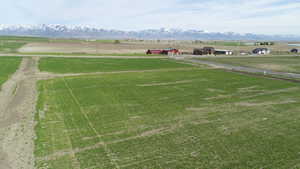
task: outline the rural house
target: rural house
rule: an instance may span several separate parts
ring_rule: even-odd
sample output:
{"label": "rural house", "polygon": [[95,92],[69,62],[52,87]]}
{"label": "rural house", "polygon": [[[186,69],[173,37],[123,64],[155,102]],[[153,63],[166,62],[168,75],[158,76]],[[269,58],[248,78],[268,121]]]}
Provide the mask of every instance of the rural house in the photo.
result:
{"label": "rural house", "polygon": [[229,50],[215,49],[212,47],[205,47],[203,48],[195,48],[193,52],[193,55],[213,55],[211,54],[216,55],[232,55],[233,53],[233,51]]}
{"label": "rural house", "polygon": [[193,52],[193,55],[203,55],[203,49],[199,48],[195,48]]}
{"label": "rural house", "polygon": [[206,55],[211,55],[215,53],[215,49],[212,47],[204,47],[203,50],[203,54]]}
{"label": "rural house", "polygon": [[271,46],[275,44],[274,42],[255,42],[255,46]]}

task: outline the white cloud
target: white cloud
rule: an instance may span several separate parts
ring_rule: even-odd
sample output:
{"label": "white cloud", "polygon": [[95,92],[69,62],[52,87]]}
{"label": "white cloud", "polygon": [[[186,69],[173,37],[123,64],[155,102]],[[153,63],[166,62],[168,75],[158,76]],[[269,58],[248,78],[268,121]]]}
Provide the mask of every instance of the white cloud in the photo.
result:
{"label": "white cloud", "polygon": [[296,21],[300,16],[300,1],[282,0],[261,0],[257,1],[241,0],[213,0],[211,1],[197,0],[100,0],[16,0],[4,2],[1,6],[0,10],[7,15],[0,15],[1,23],[33,23],[40,24],[44,23],[77,24],[86,24],[98,26],[105,28],[124,29],[140,29],[165,27],[169,28],[200,29],[204,29],[210,31],[231,31],[243,33],[248,32],[256,33],[279,34],[300,34],[300,23]]}

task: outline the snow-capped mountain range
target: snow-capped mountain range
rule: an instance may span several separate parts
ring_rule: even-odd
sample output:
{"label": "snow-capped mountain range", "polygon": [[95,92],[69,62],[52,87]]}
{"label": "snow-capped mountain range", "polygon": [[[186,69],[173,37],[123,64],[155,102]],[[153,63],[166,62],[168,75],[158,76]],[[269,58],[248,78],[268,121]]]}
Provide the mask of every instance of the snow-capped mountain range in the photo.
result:
{"label": "snow-capped mountain range", "polygon": [[171,29],[167,29],[163,28],[159,29],[149,29],[137,31],[132,31],[112,30],[99,28],[91,26],[77,26],[55,25],[44,24],[40,25],[8,25],[0,24],[0,35],[28,36],[52,37],[53,38],[82,38],[105,39],[165,39],[188,40],[275,40],[296,41],[300,41],[300,35],[267,35],[247,33],[248,34],[242,34],[231,32],[211,32],[200,30],[193,30]]}

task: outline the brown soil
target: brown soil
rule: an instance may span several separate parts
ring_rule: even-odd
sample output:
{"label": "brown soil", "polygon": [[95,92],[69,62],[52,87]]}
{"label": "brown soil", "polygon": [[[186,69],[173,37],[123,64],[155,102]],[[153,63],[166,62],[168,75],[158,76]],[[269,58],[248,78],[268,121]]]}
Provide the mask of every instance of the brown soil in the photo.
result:
{"label": "brown soil", "polygon": [[30,169],[34,168],[33,144],[34,134],[34,117],[35,105],[37,97],[36,84],[36,79],[35,75],[37,72],[37,58],[24,58],[18,70],[3,86],[0,93],[0,165],[0,169]]}
{"label": "brown soil", "polygon": [[[47,53],[77,53],[100,54],[110,54],[115,53],[113,54],[132,53],[145,53],[147,49],[160,49],[167,48],[171,47],[171,44],[158,44],[152,43],[154,44],[134,43],[136,44],[128,43],[114,44],[106,43],[102,43],[80,42],[76,42],[60,43],[57,42],[53,43],[30,43],[24,46],[20,49],[19,48],[19,52],[28,53],[40,53],[38,52]],[[194,48],[184,46],[176,45],[172,45],[172,47],[178,48],[182,48],[186,50],[191,50]]]}
{"label": "brown soil", "polygon": [[[258,47],[264,47],[262,46],[225,46],[202,44],[195,44],[190,41],[185,41],[163,42],[154,42],[148,41],[150,42],[123,42],[119,44],[95,42],[48,42],[30,43],[22,47],[18,52],[31,53],[40,53],[38,52],[45,53],[78,53],[101,54],[109,54],[113,53],[117,54],[126,53],[145,53],[147,49],[160,49],[167,48],[171,47],[181,49],[179,50],[183,52],[187,52],[192,53],[194,48],[202,48],[206,46],[210,46],[219,49],[224,49],[236,51],[246,51],[250,52],[254,49]],[[288,51],[293,48],[284,44],[277,44],[273,46],[266,46],[273,51]]]}

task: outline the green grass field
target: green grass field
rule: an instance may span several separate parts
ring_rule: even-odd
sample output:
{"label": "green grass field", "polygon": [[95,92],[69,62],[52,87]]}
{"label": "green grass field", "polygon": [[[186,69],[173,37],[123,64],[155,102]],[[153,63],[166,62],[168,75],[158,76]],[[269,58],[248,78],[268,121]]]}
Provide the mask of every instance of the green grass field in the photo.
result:
{"label": "green grass field", "polygon": [[179,68],[190,67],[189,65],[179,64],[172,60],[168,59],[154,59],[150,58],[136,59],[116,59],[112,58],[94,59],[70,58],[41,58],[39,65],[39,70],[44,71],[58,73],[78,73],[101,72],[119,71],[142,70],[148,70],[164,68]]}
{"label": "green grass field", "polygon": [[210,42],[205,42],[205,44],[209,45],[224,46],[245,46],[247,45],[243,42],[231,41],[208,41]]}
{"label": "green grass field", "polygon": [[15,53],[18,51],[16,50],[22,47],[22,46],[26,44],[27,43],[21,42],[14,42],[4,41],[0,41],[0,52],[9,53]]}
{"label": "green grass field", "polygon": [[48,42],[49,40],[48,38],[38,37],[21,36],[20,36],[0,36],[0,41],[14,41],[29,42]]}
{"label": "green grass field", "polygon": [[[35,148],[36,164],[37,168],[60,169],[78,168],[101,169],[168,169],[194,169],[198,168],[205,169],[217,168],[222,169],[285,168],[299,168],[300,136],[299,132],[300,88],[299,84],[248,76],[201,67],[192,69],[155,72],[140,72],[58,78],[39,82],[39,97],[36,116],[37,124],[35,128],[36,132]],[[40,68],[57,72],[90,71],[102,71],[115,70],[116,68],[95,69],[88,66],[77,68],[81,61],[84,66],[87,62],[75,59],[74,61],[62,60],[68,64],[61,67],[57,66],[49,69],[49,65],[41,63]],[[148,65],[143,65],[133,59],[131,64],[128,59],[128,69],[135,70],[138,64],[140,69],[148,69]],[[119,60],[109,60],[112,68],[119,64]],[[98,62],[109,63],[104,59],[93,60],[92,65]]]}
{"label": "green grass field", "polygon": [[21,61],[21,58],[17,57],[0,57],[0,88],[2,85],[9,77],[11,75],[16,71]]}
{"label": "green grass field", "polygon": [[300,73],[300,57],[298,56],[275,56],[273,57],[250,57],[230,58],[201,58],[201,60],[205,60],[234,65],[251,67],[264,69],[276,71],[281,72],[289,72]]}
{"label": "green grass field", "polygon": [[35,37],[31,37],[13,36],[0,36],[0,52],[5,53],[15,53],[19,52],[17,50],[26,44],[32,42],[47,42],[48,40],[47,38]]}
{"label": "green grass field", "polygon": [[[53,42],[61,42],[59,43],[64,42],[85,42],[89,41],[87,42],[102,43],[108,43],[110,44],[117,43],[116,40],[104,40],[106,39],[101,40],[101,39],[96,40],[92,40],[76,39],[51,39],[48,41]],[[122,42],[120,41],[119,41],[120,43]]]}

